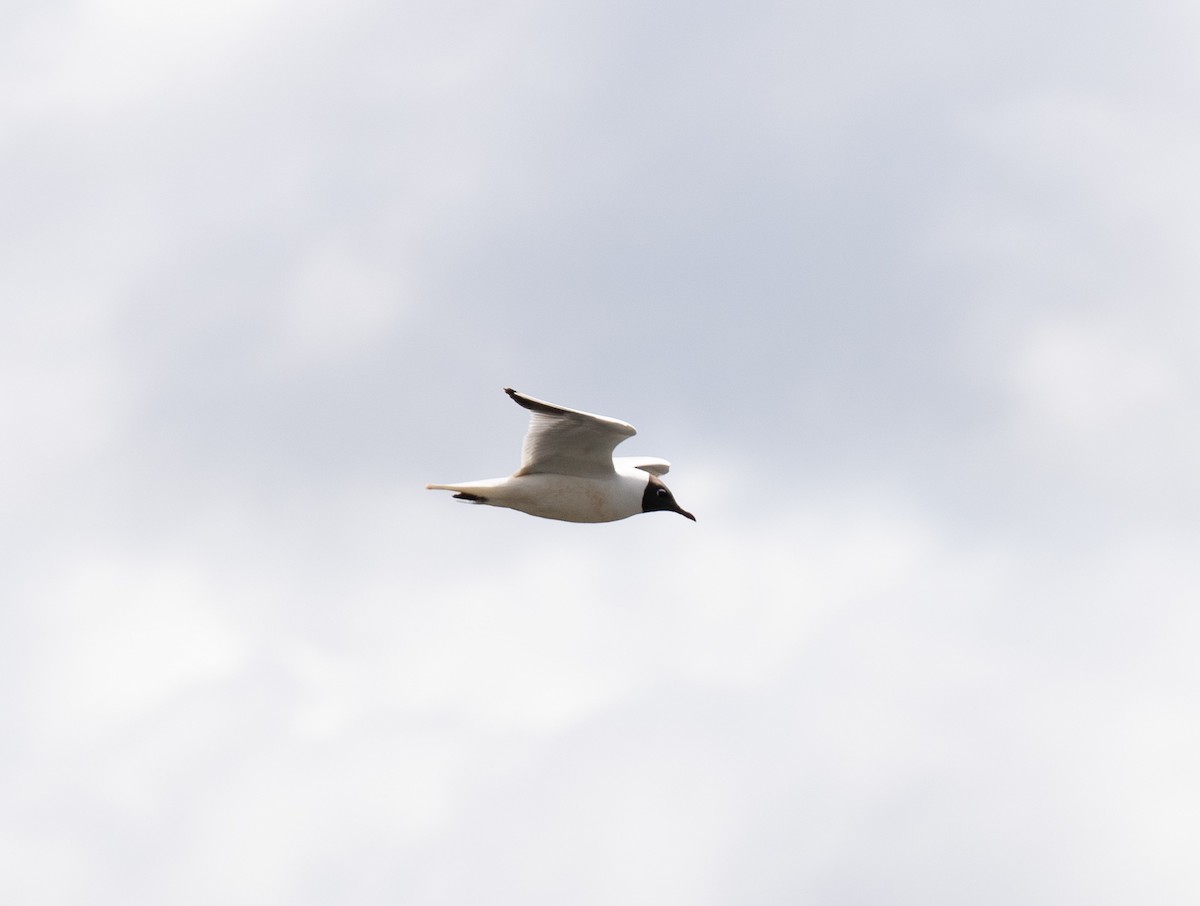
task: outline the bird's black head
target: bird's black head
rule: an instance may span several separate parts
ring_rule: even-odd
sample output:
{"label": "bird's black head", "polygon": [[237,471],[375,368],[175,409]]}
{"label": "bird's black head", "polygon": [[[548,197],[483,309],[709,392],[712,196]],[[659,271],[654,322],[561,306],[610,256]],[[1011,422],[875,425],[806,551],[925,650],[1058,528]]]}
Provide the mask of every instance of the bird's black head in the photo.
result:
{"label": "bird's black head", "polygon": [[680,507],[669,490],[656,476],[651,475],[643,496],[642,507],[642,512],[663,511],[670,511],[678,513],[695,522],[695,516]]}

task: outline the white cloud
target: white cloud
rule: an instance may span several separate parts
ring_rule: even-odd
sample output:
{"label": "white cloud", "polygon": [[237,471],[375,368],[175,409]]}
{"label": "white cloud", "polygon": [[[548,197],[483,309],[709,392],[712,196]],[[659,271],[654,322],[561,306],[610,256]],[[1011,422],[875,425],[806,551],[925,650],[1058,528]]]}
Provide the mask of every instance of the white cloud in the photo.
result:
{"label": "white cloud", "polygon": [[[1011,854],[1011,892],[1045,902],[1049,891],[1074,891],[1110,859],[1114,883],[1168,861],[1149,846],[1131,852],[1116,824],[1185,819],[1165,795],[1195,796],[1188,760],[1170,754],[1197,741],[1174,730],[1183,697],[1143,712],[1167,679],[1139,667],[1165,655],[1179,690],[1196,686],[1188,651],[1162,647],[1171,625],[1170,589],[1195,587],[1195,569],[1180,571],[1180,551],[1150,542],[1143,552],[1085,551],[1065,560],[959,547],[936,521],[896,502],[839,498],[764,521],[696,493],[702,523],[653,516],[607,527],[554,526],[507,512],[431,504],[421,527],[397,513],[395,497],[355,489],[342,505],[309,501],[310,525],[272,506],[192,519],[161,562],[63,558],[70,578],[44,602],[33,733],[21,746],[25,790],[4,789],[10,832],[82,794],[93,820],[121,820],[123,831],[100,842],[75,820],[41,843],[46,870],[67,865],[83,840],[100,849],[99,861],[75,866],[93,891],[150,835],[160,856],[138,870],[140,888],[161,901],[188,890],[249,901],[319,902],[328,884],[376,903],[408,888],[422,901],[472,902],[489,889],[495,902],[719,902],[730,889],[813,898],[835,889],[877,891],[890,873],[933,898],[951,899],[996,865],[992,846]],[[304,553],[338,535],[341,567]],[[1025,873],[1037,850],[1057,864],[1049,882]],[[212,552],[249,546],[254,556],[219,568]],[[946,851],[955,852],[963,871],[931,881]],[[1127,786],[1096,796],[1104,778],[1120,770]],[[1123,620],[1136,618],[1145,632],[1121,631]],[[1161,890],[1190,890],[1183,874]]]}
{"label": "white cloud", "polygon": [[1119,316],[1096,314],[1087,319],[1051,315],[1032,319],[1011,353],[1007,387],[1012,443],[1017,456],[1067,484],[1088,488],[1101,499],[1121,502],[1140,518],[1149,511],[1165,513],[1196,499],[1200,486],[1186,465],[1200,455],[1200,432],[1191,416],[1200,386],[1200,376],[1184,341],[1169,327],[1144,323],[1135,310]]}
{"label": "white cloud", "polygon": [[113,115],[125,107],[152,99],[159,102],[195,82],[218,77],[233,58],[248,51],[278,5],[272,0],[252,0],[246,3],[218,2],[213,3],[185,2],[164,6],[140,0],[91,0],[82,4],[50,5],[23,20],[12,44],[18,53],[9,65],[23,77],[7,83],[3,101],[13,110],[30,115],[51,110],[86,116]]}
{"label": "white cloud", "polygon": [[[5,750],[0,792],[0,898],[10,902],[487,903],[964,902],[986,884],[1004,902],[1195,901],[1187,829],[1196,805],[1195,565],[1195,127],[1174,105],[1186,61],[1146,53],[1171,14],[1108,8],[1067,45],[1008,8],[960,14],[935,5],[862,23],[831,9],[815,27],[791,11],[647,8],[633,27],[623,9],[382,5],[296,10],[269,3],[158,8],[132,2],[37,8],[4,33],[2,106],[17,122],[0,160],[6,192],[0,319],[6,563],[0,624]],[[500,365],[557,384],[639,396],[643,437],[676,463],[671,482],[700,523],[660,513],[609,526],[566,526],[449,502],[419,489],[449,464],[516,458],[519,421],[454,405],[453,387],[506,383]],[[1100,38],[1123,21],[1139,26],[1117,61]]]}
{"label": "white cloud", "polygon": [[341,246],[326,244],[311,250],[290,276],[281,306],[277,338],[283,363],[309,363],[335,359],[359,352],[365,347],[384,344],[402,317],[409,302],[398,285],[397,264],[385,268]]}
{"label": "white cloud", "polygon": [[1137,348],[1137,337],[1118,323],[1074,323],[1050,319],[1035,324],[1015,361],[1013,378],[1020,403],[1036,420],[1038,432],[1082,434],[1095,441],[1138,427],[1140,421],[1158,416],[1181,396],[1181,382],[1172,372],[1172,364],[1159,349]]}
{"label": "white cloud", "polygon": [[88,745],[110,734],[120,734],[137,722],[148,719],[194,686],[227,680],[239,670],[246,656],[244,641],[221,613],[238,602],[220,600],[189,564],[142,563],[108,559],[71,560],[59,587],[39,597],[40,636],[49,649],[38,665],[38,676],[31,691],[40,703],[35,709],[41,733],[50,739]]}

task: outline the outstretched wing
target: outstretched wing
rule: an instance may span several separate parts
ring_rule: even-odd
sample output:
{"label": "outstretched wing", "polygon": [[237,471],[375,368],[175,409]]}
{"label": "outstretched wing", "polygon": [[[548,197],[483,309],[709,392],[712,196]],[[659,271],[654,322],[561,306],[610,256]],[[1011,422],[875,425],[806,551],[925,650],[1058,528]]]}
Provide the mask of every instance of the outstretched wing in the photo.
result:
{"label": "outstretched wing", "polygon": [[613,451],[618,444],[637,433],[633,426],[621,421],[559,406],[521,394],[507,387],[504,391],[518,404],[531,411],[532,415],[523,445],[521,465],[515,475],[544,473],[588,477],[607,477],[614,474]]}
{"label": "outstretched wing", "polygon": [[617,467],[625,466],[642,470],[656,476],[661,476],[667,474],[670,468],[670,462],[663,459],[652,457],[614,457],[614,462]]}

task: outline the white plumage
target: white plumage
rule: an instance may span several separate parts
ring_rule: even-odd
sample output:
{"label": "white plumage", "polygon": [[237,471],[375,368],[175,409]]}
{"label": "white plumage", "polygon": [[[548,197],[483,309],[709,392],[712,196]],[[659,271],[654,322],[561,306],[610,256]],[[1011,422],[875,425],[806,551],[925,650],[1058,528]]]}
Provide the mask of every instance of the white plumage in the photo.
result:
{"label": "white plumage", "polygon": [[659,478],[670,470],[668,461],[651,457],[613,457],[616,446],[638,432],[626,422],[552,404],[506,388],[505,393],[533,414],[523,444],[521,465],[510,477],[451,484],[430,484],[427,488],[454,491],[457,498],[475,503],[510,508],[540,517],[575,522],[607,522],[626,518],[638,513],[662,510],[676,512],[694,521],[696,517],[681,508]]}

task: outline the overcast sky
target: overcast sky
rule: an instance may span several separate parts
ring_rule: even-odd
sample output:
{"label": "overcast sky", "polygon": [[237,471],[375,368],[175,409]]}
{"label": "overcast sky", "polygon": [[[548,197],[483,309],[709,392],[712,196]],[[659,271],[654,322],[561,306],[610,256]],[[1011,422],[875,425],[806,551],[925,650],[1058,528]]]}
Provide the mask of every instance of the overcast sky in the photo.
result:
{"label": "overcast sky", "polygon": [[[54,1],[5,5],[0,24],[0,897],[9,904],[549,906],[1192,904],[1200,901],[1200,659],[1200,15],[1193,0],[1157,3],[500,2]],[[592,527],[459,504],[423,485],[505,475],[517,466],[526,417],[502,387],[632,422],[641,432],[618,451],[671,459],[670,487],[697,524],[665,512]]]}

